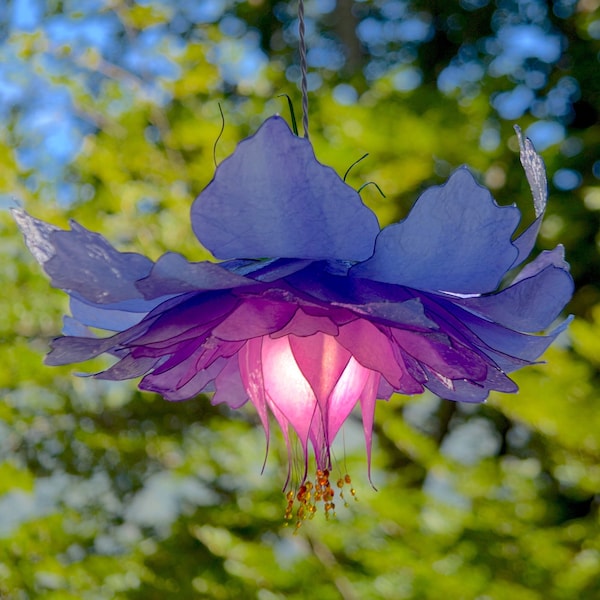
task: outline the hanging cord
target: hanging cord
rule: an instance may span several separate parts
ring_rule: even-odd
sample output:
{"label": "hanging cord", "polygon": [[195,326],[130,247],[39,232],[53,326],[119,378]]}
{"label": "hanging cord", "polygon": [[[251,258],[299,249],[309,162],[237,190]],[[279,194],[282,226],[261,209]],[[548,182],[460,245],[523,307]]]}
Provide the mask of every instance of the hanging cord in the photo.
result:
{"label": "hanging cord", "polygon": [[308,69],[307,64],[307,59],[305,35],[304,4],[304,0],[298,0],[299,43],[301,79],[302,107],[302,123],[304,132],[304,136],[307,140],[309,138],[308,127],[308,99],[307,76]]}

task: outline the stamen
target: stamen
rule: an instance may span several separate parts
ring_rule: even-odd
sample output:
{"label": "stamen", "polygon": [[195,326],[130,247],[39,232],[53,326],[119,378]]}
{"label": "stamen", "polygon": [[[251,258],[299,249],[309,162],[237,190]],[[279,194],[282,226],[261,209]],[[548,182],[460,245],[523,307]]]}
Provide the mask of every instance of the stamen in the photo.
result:
{"label": "stamen", "polygon": [[[317,469],[314,481],[306,480],[296,491],[290,490],[286,493],[287,504],[284,516],[286,523],[296,518],[295,534],[305,520],[314,518],[318,508],[318,504],[322,503],[326,520],[336,518],[336,505],[334,501],[336,493],[331,483],[329,469]],[[344,501],[344,506],[348,506],[343,493],[344,488],[352,483],[350,477],[347,473],[343,478],[341,477],[336,481],[335,486],[338,490],[338,497]],[[350,494],[356,500],[356,490],[350,486]]]}

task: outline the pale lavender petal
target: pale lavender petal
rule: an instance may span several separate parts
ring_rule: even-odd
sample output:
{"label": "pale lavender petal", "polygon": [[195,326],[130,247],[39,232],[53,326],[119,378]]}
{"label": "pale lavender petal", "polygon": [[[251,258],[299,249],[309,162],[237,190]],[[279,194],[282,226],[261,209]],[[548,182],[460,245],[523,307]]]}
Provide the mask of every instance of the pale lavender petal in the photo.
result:
{"label": "pale lavender petal", "polygon": [[522,136],[520,128],[515,126],[520,148],[520,160],[523,167],[532,193],[536,218],[534,222],[513,242],[520,252],[513,266],[515,267],[522,263],[530,254],[534,246],[542,222],[546,207],[548,194],[547,185],[547,180],[544,162],[535,149],[531,140]]}
{"label": "pale lavender petal", "polygon": [[240,142],[234,153],[220,164],[213,179],[194,202],[191,213],[193,229],[201,243],[220,259],[264,257],[319,259],[364,260],[372,255],[375,238],[380,230],[376,217],[363,203],[357,192],[350,187],[330,168],[319,163],[308,140],[295,136],[282,118],[272,117],[265,122],[255,135]]}
{"label": "pale lavender petal", "polygon": [[219,264],[204,262],[190,263],[182,256],[176,253],[166,253],[158,259],[147,277],[138,281],[135,285],[147,300],[168,295],[211,290],[231,289],[237,287],[255,285],[255,281],[229,271]]}
{"label": "pale lavender petal", "polygon": [[149,273],[153,263],[144,256],[134,253],[121,253],[114,249],[101,235],[89,231],[72,220],[70,231],[61,230],[31,217],[23,211],[15,210],[13,214],[24,235],[28,246],[51,279],[52,285],[66,291],[79,294],[82,298],[98,304],[107,304],[142,297],[135,287],[134,282],[144,277]]}
{"label": "pale lavender petal", "polygon": [[352,275],[428,291],[439,290],[463,294],[492,292],[497,288],[503,276],[516,260],[518,252],[510,240],[520,220],[520,213],[515,206],[498,206],[488,191],[477,183],[465,167],[454,172],[445,185],[427,189],[417,201],[407,217],[402,222],[385,227],[378,236],[373,257],[365,262],[355,266],[351,271]]}
{"label": "pale lavender petal", "polygon": [[26,245],[39,264],[43,267],[48,260],[55,255],[56,251],[54,245],[51,240],[53,234],[61,230],[57,227],[32,217],[27,213],[21,209],[13,208],[11,212],[16,222],[24,237]]}

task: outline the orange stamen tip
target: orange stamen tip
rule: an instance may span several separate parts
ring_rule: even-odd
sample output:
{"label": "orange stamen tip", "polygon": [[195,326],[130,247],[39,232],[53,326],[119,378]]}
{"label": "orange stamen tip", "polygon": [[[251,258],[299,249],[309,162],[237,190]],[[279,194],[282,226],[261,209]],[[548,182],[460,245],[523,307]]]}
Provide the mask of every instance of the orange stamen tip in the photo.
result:
{"label": "orange stamen tip", "polygon": [[[317,512],[318,504],[322,502],[323,511],[327,520],[336,516],[334,499],[336,495],[335,489],[339,490],[336,494],[347,508],[349,506],[344,497],[343,487],[351,484],[351,479],[348,474],[336,480],[334,488],[329,479],[330,474],[328,469],[316,470],[314,483],[308,480],[303,482],[296,490],[290,490],[285,494],[287,502],[284,518],[287,523],[295,518],[296,522],[294,534],[298,531],[303,521],[313,518]],[[356,491],[352,486],[349,491],[357,502]]]}

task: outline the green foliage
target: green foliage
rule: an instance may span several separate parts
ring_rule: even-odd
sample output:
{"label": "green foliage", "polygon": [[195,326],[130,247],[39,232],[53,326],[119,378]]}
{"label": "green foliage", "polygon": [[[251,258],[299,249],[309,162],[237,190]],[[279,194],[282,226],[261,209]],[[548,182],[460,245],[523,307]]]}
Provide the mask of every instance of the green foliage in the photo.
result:
{"label": "green foliage", "polygon": [[[395,397],[377,407],[371,488],[368,481],[360,428],[352,421],[337,452],[340,474],[350,472],[359,500],[337,505],[335,520],[319,514],[298,529],[284,522],[286,453],[282,439],[273,438],[263,474],[264,434],[251,410],[230,412],[204,398],[171,404],[154,395],[136,392],[133,385],[72,377],[72,368],[45,368],[41,359],[68,306],[62,293],[50,288],[6,213],[0,214],[0,339],[0,597],[18,600],[211,598],[304,599],[484,599],[565,600],[600,597],[600,413],[597,393],[600,361],[600,301],[597,276],[598,182],[591,173],[599,140],[598,128],[571,128],[568,134],[590,149],[567,160],[584,174],[584,185],[569,193],[554,190],[541,244],[549,248],[564,240],[580,288],[572,307],[577,316],[562,344],[547,353],[546,362],[518,374],[519,395],[495,396],[484,406],[455,405],[432,397]],[[218,162],[269,113],[288,113],[283,91],[300,107],[298,91],[285,78],[286,45],[271,47],[269,64],[255,83],[225,86],[210,48],[226,37],[216,22],[183,33],[180,50],[163,50],[181,71],[176,79],[156,76],[152,81],[169,96],[160,102],[141,77],[110,65],[92,49],[81,56],[55,47],[60,59],[76,65],[73,77],[46,71],[43,76],[70,95],[79,113],[96,124],[64,176],[77,183],[78,197],[65,207],[55,203],[53,182],[32,183],[32,173],[17,156],[18,133],[12,120],[0,134],[0,193],[19,197],[32,214],[64,227],[69,217],[103,234],[119,248],[157,257],[168,248],[196,261],[210,257],[193,236],[189,222],[189,204],[214,173],[213,149],[221,124],[217,102],[222,103],[226,128],[215,149]],[[516,202],[531,220],[530,197],[515,149],[511,123],[498,121],[488,100],[491,93],[509,88],[509,78],[483,78],[480,94],[468,101],[443,95],[432,81],[464,38],[478,40],[490,26],[492,6],[471,14],[449,1],[438,9],[457,13],[468,32],[450,35],[444,45],[417,48],[425,83],[413,92],[396,91],[390,74],[368,83],[359,71],[323,71],[324,85],[311,98],[311,137],[320,160],[342,173],[367,151],[370,155],[349,171],[348,182],[353,188],[374,180],[387,195],[383,199],[372,185],[362,191],[363,200],[376,211],[382,225],[402,217],[424,186],[440,182],[454,167],[466,162],[492,187],[501,205]],[[570,42],[572,75],[581,78],[586,101],[597,104],[597,62],[582,60],[599,44],[589,36],[593,2],[580,2],[581,10],[561,25]],[[171,20],[166,4],[112,2],[109,9],[134,33]],[[238,3],[235,10],[264,36],[283,39],[267,2]],[[10,37],[16,53],[39,66],[49,44],[43,29]],[[337,83],[348,81],[363,92],[358,102],[342,106],[331,92]],[[480,135],[492,122],[504,140],[495,150],[481,150]],[[551,147],[544,153],[550,176],[565,164],[561,148]],[[86,83],[88,75],[104,74],[93,94]],[[90,372],[104,363],[99,359],[80,369]],[[361,2],[360,11],[385,3]]]}

